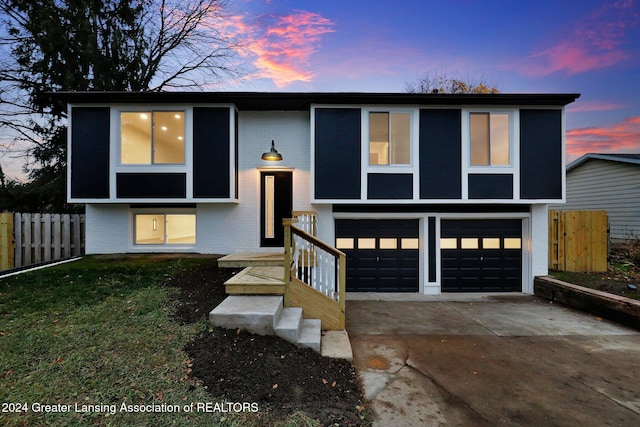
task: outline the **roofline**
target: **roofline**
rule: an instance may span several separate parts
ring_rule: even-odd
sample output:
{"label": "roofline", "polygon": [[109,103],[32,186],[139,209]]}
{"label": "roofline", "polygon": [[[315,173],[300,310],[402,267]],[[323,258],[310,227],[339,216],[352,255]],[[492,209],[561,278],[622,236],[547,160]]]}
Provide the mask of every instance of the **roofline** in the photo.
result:
{"label": "roofline", "polygon": [[558,94],[429,94],[393,93],[335,92],[149,92],[87,91],[61,91],[52,94],[66,103],[189,103],[193,104],[204,103],[225,103],[234,104],[239,110],[309,110],[312,104],[359,105],[365,104],[380,105],[408,105],[412,104],[427,105],[497,105],[564,106],[575,101],[581,95],[576,93]]}
{"label": "roofline", "polygon": [[613,155],[593,153],[588,153],[575,160],[567,166],[566,170],[567,172],[577,167],[582,164],[591,159],[596,159],[610,161],[640,165],[640,159],[636,159],[630,158],[620,157]]}

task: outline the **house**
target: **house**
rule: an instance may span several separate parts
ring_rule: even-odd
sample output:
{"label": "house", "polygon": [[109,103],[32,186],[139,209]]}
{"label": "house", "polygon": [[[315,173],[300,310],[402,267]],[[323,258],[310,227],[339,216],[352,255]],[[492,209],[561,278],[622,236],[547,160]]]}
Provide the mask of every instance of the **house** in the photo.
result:
{"label": "house", "polygon": [[564,210],[606,210],[608,215],[610,231],[610,238],[614,240],[624,240],[640,236],[640,154],[618,154],[610,153],[604,154],[588,153],[569,164],[566,173],[566,205],[553,205],[553,209]]}
{"label": "house", "polygon": [[[282,219],[290,217],[292,210],[315,211],[319,238],[347,254],[347,291],[415,292],[434,295],[443,292],[533,292],[533,276],[547,274],[547,204],[565,202],[565,106],[576,100],[579,94],[472,94],[340,93],[172,92],[144,93],[95,92],[68,92],[59,94],[68,104],[68,202],[86,204],[86,253],[165,252],[229,253],[266,251],[283,252]],[[264,160],[272,148],[282,156],[282,161]]]}

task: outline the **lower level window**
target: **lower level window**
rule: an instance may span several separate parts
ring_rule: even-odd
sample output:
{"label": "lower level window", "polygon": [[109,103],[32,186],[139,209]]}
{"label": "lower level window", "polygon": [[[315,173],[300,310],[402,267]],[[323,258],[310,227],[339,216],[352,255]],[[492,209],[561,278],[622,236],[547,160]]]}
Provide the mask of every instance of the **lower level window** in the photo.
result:
{"label": "lower level window", "polygon": [[135,236],[134,240],[136,245],[192,244],[196,243],[196,214],[134,214]]}

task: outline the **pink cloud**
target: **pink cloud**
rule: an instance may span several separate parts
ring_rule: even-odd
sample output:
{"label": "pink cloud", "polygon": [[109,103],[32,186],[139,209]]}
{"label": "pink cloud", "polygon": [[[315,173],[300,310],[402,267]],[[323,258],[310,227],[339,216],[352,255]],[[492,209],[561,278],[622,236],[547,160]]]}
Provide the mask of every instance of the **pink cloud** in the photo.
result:
{"label": "pink cloud", "polygon": [[333,32],[334,23],[316,13],[296,9],[292,14],[283,16],[270,14],[263,14],[254,18],[247,15],[232,17],[228,24],[230,32],[233,32],[241,45],[239,53],[248,58],[257,70],[251,77],[271,78],[277,87],[283,87],[293,82],[298,81],[309,82],[315,74],[311,71],[311,57],[317,50],[323,35]]}
{"label": "pink cloud", "polygon": [[578,112],[586,112],[605,111],[609,111],[616,110],[628,107],[628,104],[618,104],[609,102],[591,101],[581,101],[572,105],[567,108],[567,112],[573,113]]}
{"label": "pink cloud", "polygon": [[527,75],[535,77],[543,77],[556,72],[565,72],[571,75],[598,69],[607,68],[625,61],[633,57],[629,52],[625,51],[625,40],[630,30],[636,27],[640,19],[637,5],[635,0],[621,0],[614,3],[604,5],[596,13],[575,25],[567,38],[559,41],[553,45],[534,52],[516,67]]}
{"label": "pink cloud", "polygon": [[610,126],[573,129],[566,132],[566,145],[567,157],[569,162],[586,153],[602,153],[606,152],[615,153],[640,153],[640,116],[628,118],[621,122]]}

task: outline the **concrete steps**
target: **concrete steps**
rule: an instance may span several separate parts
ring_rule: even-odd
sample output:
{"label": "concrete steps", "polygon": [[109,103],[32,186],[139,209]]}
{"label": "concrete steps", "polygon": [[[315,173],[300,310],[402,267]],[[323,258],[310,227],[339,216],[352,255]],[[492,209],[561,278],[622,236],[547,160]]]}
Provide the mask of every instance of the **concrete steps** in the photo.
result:
{"label": "concrete steps", "polygon": [[301,308],[283,308],[283,296],[235,296],[228,297],[209,314],[209,321],[216,326],[230,329],[241,328],[260,335],[274,334],[301,347],[308,347],[318,352],[321,350],[321,322],[317,319],[303,319]]}

